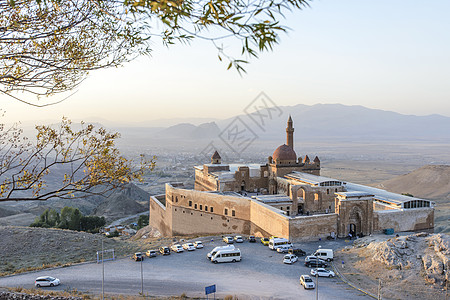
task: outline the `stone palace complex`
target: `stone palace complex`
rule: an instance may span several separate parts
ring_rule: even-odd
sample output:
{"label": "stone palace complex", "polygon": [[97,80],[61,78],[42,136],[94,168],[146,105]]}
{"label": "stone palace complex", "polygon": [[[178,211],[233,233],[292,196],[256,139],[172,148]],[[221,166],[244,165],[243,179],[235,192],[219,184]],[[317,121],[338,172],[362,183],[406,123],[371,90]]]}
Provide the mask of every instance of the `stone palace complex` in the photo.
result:
{"label": "stone palace complex", "polygon": [[307,155],[299,158],[294,150],[294,131],[292,118],[289,117],[286,130],[287,142],[276,149],[265,164],[228,164],[222,161],[217,151],[212,155],[210,163],[195,167],[195,190],[185,189],[182,184],[166,184],[166,191],[164,195],[152,196],[150,200],[150,224],[166,236],[183,235],[211,235],[235,233],[262,236],[274,235],[292,240],[304,240],[322,238],[332,235],[342,237],[369,234],[391,228],[398,232],[405,231],[432,230],[434,226],[434,202],[427,200],[388,192],[380,189],[320,176],[321,164],[317,155],[312,161]]}

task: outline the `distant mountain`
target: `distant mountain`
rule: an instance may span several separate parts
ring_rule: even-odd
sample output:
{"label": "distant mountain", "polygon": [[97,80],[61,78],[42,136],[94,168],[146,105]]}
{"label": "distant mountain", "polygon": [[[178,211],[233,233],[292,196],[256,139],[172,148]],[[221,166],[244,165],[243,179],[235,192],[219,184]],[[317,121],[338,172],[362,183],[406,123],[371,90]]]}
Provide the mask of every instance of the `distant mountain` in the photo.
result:
{"label": "distant mountain", "polygon": [[209,123],[204,123],[197,126],[189,123],[183,123],[172,126],[165,129],[155,134],[159,137],[164,138],[171,138],[194,139],[215,138],[220,132],[219,128],[215,122],[211,122]]}
{"label": "distant mountain", "polygon": [[449,202],[450,198],[450,165],[428,165],[404,175],[398,176],[392,179],[383,182],[377,186],[377,187],[398,193],[408,193],[421,198],[436,200],[438,202]]}
{"label": "distant mountain", "polygon": [[[291,115],[294,122],[296,139],[306,138],[310,139],[333,138],[354,140],[359,139],[366,141],[375,140],[445,140],[450,138],[450,118],[439,115],[418,116],[412,115],[405,115],[393,112],[376,109],[372,109],[361,106],[350,106],[339,104],[318,104],[310,106],[299,104],[295,106],[280,106],[281,115],[274,113],[269,117],[262,119],[256,114],[251,115],[253,119],[246,115],[239,116],[246,124],[256,132],[263,132],[258,136],[263,139],[272,139],[277,136],[284,140],[284,135],[279,131],[285,128],[288,116]],[[234,117],[218,122],[219,128],[224,128],[233,121]],[[267,111],[261,109],[258,113],[268,115]],[[260,128],[256,123],[263,124]]]}

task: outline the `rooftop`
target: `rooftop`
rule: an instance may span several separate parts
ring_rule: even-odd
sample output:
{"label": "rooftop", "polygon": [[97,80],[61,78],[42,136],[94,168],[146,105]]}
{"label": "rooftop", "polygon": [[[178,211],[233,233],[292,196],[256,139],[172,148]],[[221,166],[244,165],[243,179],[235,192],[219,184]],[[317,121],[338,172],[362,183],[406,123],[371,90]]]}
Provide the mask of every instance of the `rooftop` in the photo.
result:
{"label": "rooftop", "polygon": [[334,186],[338,185],[339,186],[345,184],[345,182],[335,179],[321,176],[313,175],[312,174],[295,171],[284,176],[287,178],[312,185],[321,186],[333,185]]}

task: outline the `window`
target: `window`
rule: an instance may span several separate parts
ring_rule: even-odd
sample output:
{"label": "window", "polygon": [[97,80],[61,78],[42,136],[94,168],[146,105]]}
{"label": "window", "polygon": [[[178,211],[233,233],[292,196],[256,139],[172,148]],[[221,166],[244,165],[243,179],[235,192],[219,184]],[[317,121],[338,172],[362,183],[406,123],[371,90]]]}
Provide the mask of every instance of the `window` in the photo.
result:
{"label": "window", "polygon": [[331,193],[330,192],[329,188],[328,190],[327,188],[327,194]]}
{"label": "window", "polygon": [[210,207],[210,212],[213,212],[213,207]]}
{"label": "window", "polygon": [[194,204],[194,209],[197,209],[197,204]]}
{"label": "window", "polygon": [[207,213],[208,209],[208,208],[205,204],[205,210]]}
{"label": "window", "polygon": [[224,210],[224,214],[227,215],[228,215],[228,209],[226,207]]}
{"label": "window", "polygon": [[202,210],[202,205],[199,205],[199,209]]}
{"label": "window", "polygon": [[177,203],[178,201],[178,197],[176,195],[175,199]]}
{"label": "window", "polygon": [[268,171],[264,171],[264,177],[267,178],[268,176]]}
{"label": "window", "polygon": [[235,210],[232,210],[232,216],[235,216]]}
{"label": "window", "polygon": [[289,205],[288,207],[286,207],[287,210],[291,210],[290,209]]}
{"label": "window", "polygon": [[189,207],[192,207],[192,201],[189,201]]}
{"label": "window", "polygon": [[283,207],[280,207],[280,210],[283,210]]}
{"label": "window", "polygon": [[174,198],[172,194],[171,199],[173,203]]}
{"label": "window", "polygon": [[319,195],[320,194],[316,193],[314,195],[314,200],[318,201],[319,199]]}

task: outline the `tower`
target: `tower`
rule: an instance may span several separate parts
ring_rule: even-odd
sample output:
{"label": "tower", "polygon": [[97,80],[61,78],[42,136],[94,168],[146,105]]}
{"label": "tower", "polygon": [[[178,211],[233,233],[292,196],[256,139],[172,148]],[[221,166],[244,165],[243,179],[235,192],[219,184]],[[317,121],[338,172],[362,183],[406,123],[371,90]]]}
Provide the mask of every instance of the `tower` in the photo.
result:
{"label": "tower", "polygon": [[211,164],[221,164],[221,157],[217,151],[215,151],[211,158]]}
{"label": "tower", "polygon": [[287,140],[286,144],[292,149],[294,148],[293,137],[294,130],[293,126],[293,122],[291,117],[290,115],[287,124],[286,132]]}

